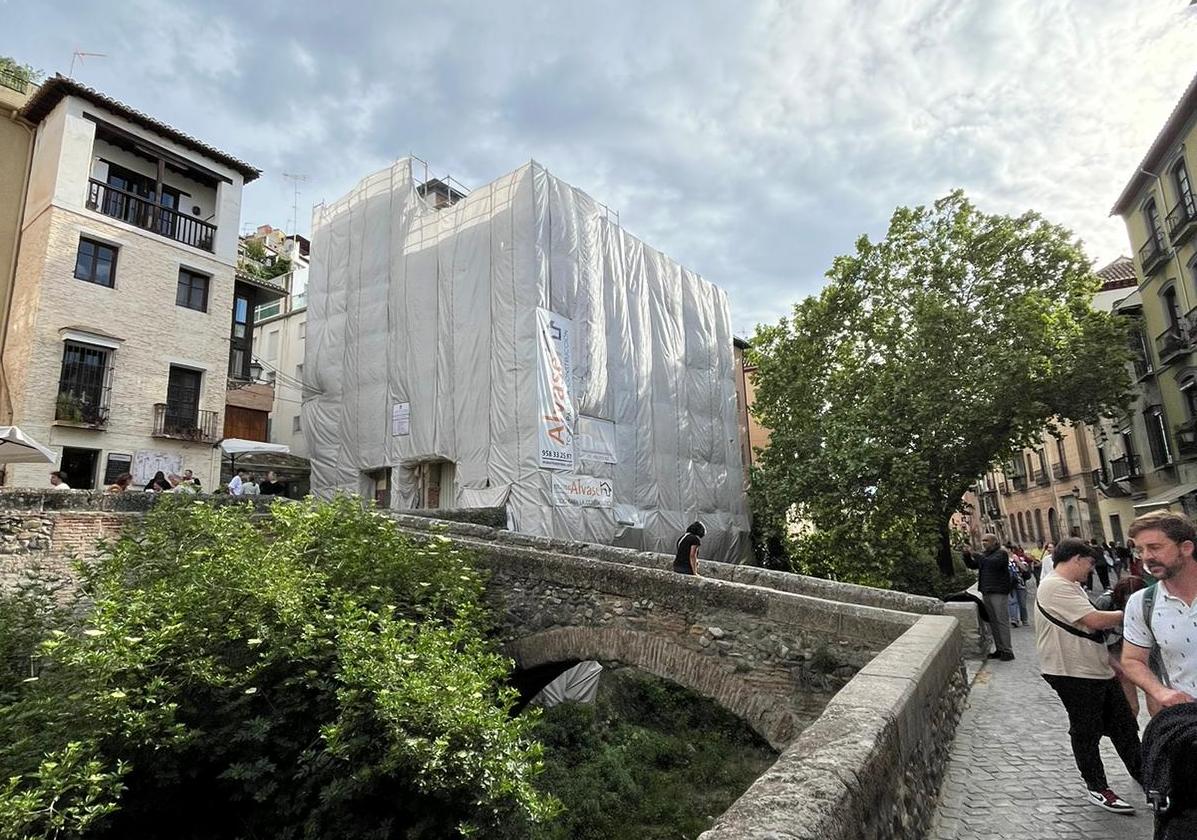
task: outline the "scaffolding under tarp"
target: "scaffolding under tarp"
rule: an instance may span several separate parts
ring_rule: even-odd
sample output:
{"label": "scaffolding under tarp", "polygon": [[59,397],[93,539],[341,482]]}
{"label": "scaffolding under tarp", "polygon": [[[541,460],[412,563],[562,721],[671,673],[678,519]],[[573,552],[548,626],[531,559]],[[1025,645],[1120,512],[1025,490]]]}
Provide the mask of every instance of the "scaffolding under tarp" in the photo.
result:
{"label": "scaffolding under tarp", "polygon": [[422,194],[408,158],[361,181],[348,195],[314,211],[308,302],[302,424],[310,445],[313,492],[322,496],[341,489],[371,495],[395,508],[507,505],[511,528],[525,533],[670,551],[687,524],[699,518],[708,527],[700,557],[734,561],[747,552],[749,527],[739,444],[730,316],[724,292],[623,230],[602,205],[533,162],[440,208]]}

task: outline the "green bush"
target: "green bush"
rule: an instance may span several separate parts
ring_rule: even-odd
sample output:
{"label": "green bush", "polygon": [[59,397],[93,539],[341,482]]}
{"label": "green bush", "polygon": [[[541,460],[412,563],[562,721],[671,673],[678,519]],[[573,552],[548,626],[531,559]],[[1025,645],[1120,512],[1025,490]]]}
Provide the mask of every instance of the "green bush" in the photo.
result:
{"label": "green bush", "polygon": [[775,760],[776,755],[745,723],[710,700],[671,683],[631,670],[605,671],[596,704],[563,703],[546,710],[535,732],[545,745],[545,772],[537,784],[560,800],[564,809],[558,819],[535,826],[511,824],[496,837],[524,840],[607,840],[624,837],[639,840],[674,840],[699,835]]}
{"label": "green bush", "polygon": [[510,716],[515,693],[504,685],[510,667],[486,639],[481,580],[470,559],[444,537],[416,543],[399,534],[390,521],[347,497],[328,503],[276,504],[266,518],[256,520],[249,506],[212,507],[196,500],[162,500],[137,531],[108,546],[103,558],[83,569],[79,602],[66,611],[26,593],[0,601],[0,652],[8,658],[0,677],[0,796],[0,837],[277,838],[436,838],[483,833],[512,820],[537,822],[555,813],[556,804],[532,786],[541,765],[541,748],[530,736],[536,715]]}

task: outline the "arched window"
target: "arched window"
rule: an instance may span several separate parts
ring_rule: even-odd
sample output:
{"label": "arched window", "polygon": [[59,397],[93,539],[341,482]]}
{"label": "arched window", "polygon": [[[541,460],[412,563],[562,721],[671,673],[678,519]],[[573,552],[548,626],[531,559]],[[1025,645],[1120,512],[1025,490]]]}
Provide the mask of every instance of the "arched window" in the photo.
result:
{"label": "arched window", "polygon": [[1027,540],[1025,521],[1023,512],[1019,511],[1016,516],[1017,528],[1020,541],[1026,542]]}
{"label": "arched window", "polygon": [[1044,532],[1042,518],[1040,509],[1035,509],[1034,514],[1036,537],[1039,543],[1044,543]]}
{"label": "arched window", "polygon": [[1048,513],[1048,524],[1052,542],[1055,543],[1059,542],[1060,536],[1058,518],[1057,514],[1054,508],[1049,508]]}

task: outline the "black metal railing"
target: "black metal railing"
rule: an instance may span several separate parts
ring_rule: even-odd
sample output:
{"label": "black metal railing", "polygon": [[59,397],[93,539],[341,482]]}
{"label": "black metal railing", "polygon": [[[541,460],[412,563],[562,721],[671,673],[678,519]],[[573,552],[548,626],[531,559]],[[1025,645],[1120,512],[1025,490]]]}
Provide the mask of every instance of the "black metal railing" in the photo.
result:
{"label": "black metal railing", "polygon": [[1192,344],[1190,337],[1179,326],[1171,325],[1155,339],[1156,351],[1161,365],[1167,364],[1170,360],[1179,355],[1191,352]]}
{"label": "black metal railing", "polygon": [[154,406],[154,417],[153,436],[191,441],[212,443],[219,439],[218,426],[218,413],[214,411],[190,409],[186,406],[157,402]]}
{"label": "black metal railing", "polygon": [[1026,490],[1028,485],[1026,476],[1021,474],[1017,474],[1012,477],[1011,482],[1014,491],[1022,491]]}
{"label": "black metal railing", "polygon": [[89,179],[88,208],[181,243],[213,253],[217,226],[156,203],[150,199],[109,185],[94,179]]}
{"label": "black metal railing", "polygon": [[1136,381],[1141,380],[1154,373],[1150,360],[1141,355],[1137,354],[1133,356],[1133,364],[1134,376]]}
{"label": "black metal railing", "polygon": [[1091,478],[1094,485],[1099,486],[1104,486],[1109,483],[1107,471],[1103,468],[1099,468],[1091,471]]}
{"label": "black metal railing", "polygon": [[1052,472],[1056,479],[1063,479],[1069,477],[1070,473],[1067,464],[1063,462],[1052,465]]}
{"label": "black metal railing", "polygon": [[1169,212],[1166,218],[1170,237],[1174,245],[1178,246],[1188,239],[1197,228],[1197,202],[1191,194],[1186,194],[1181,199]]}
{"label": "black metal railing", "polygon": [[1191,419],[1175,426],[1175,437],[1177,444],[1178,454],[1183,457],[1190,458],[1197,456],[1197,419]]}
{"label": "black metal railing", "polygon": [[27,92],[31,80],[28,72],[22,68],[10,66],[0,67],[0,86],[2,86],[23,94]]}
{"label": "black metal railing", "polygon": [[1050,484],[1050,477],[1046,470],[1040,469],[1036,469],[1034,472],[1034,480],[1036,484],[1043,486]]}
{"label": "black metal railing", "polygon": [[1141,477],[1141,461],[1138,455],[1122,456],[1110,460],[1110,471],[1112,479],[1116,481],[1125,479]]}
{"label": "black metal railing", "polygon": [[1158,233],[1154,232],[1149,234],[1148,240],[1139,250],[1140,265],[1145,275],[1152,274],[1157,269],[1163,265],[1167,257],[1162,241],[1162,237]]}

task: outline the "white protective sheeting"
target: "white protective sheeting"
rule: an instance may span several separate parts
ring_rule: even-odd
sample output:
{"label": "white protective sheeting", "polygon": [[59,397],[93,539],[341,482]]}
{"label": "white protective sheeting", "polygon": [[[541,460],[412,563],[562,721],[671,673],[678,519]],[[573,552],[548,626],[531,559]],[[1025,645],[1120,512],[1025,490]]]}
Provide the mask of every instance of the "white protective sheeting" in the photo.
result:
{"label": "white protective sheeting", "polygon": [[[438,211],[421,197],[406,159],[365,179],[343,198],[314,212],[304,373],[305,387],[315,394],[303,405],[303,424],[311,453],[313,492],[370,491],[368,475],[391,467],[391,507],[414,508],[425,502],[421,463],[452,462],[453,486],[440,486],[440,506],[449,507],[505,496],[512,526],[525,533],[611,544],[632,524],[643,531],[643,548],[672,552],[678,535],[696,518],[707,524],[702,557],[734,561],[748,549],[748,521],[739,448],[730,316],[724,292],[621,229],[594,200],[532,162]],[[575,457],[547,468],[541,455],[545,419],[543,405],[546,363],[567,374],[565,410]],[[538,324],[568,331],[568,348],[544,346]]]}
{"label": "white protective sheeting", "polygon": [[571,667],[551,682],[534,698],[535,702],[546,709],[567,701],[587,703],[595,702],[603,669],[601,664],[596,661],[588,660]]}

